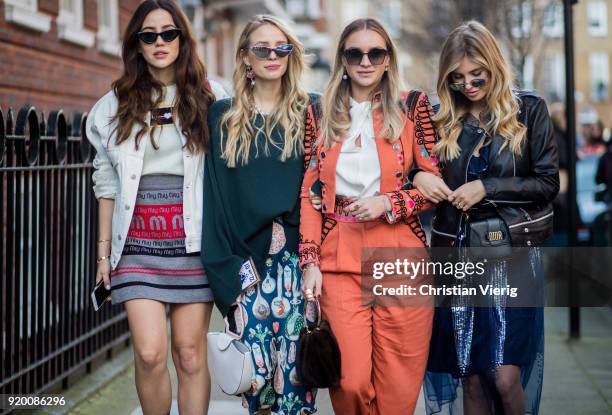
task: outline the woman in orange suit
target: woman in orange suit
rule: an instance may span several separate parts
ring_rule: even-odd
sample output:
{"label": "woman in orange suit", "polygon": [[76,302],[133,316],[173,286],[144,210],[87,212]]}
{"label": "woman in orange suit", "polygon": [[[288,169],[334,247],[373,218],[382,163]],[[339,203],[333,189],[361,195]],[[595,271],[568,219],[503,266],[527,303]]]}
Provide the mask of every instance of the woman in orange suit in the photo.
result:
{"label": "woman in orange suit", "polygon": [[[323,313],[337,338],[342,356],[342,376],[340,386],[330,390],[334,410],[338,414],[363,415],[367,414],[402,415],[413,413],[425,370],[431,333],[433,310],[427,303],[424,307],[387,306],[362,302],[361,247],[424,247],[427,242],[416,213],[432,207],[418,190],[406,190],[407,176],[414,163],[421,169],[438,175],[437,160],[431,153],[437,138],[431,119],[432,110],[426,95],[417,91],[402,95],[395,46],[383,26],[374,19],[359,19],[349,24],[342,33],[336,55],[333,73],[323,98],[318,144],[314,147],[310,164],[305,175],[301,194],[300,261],[304,276],[302,288],[305,294],[319,297]],[[309,198],[309,190],[314,183],[320,183],[322,196],[321,212],[314,208]],[[446,196],[450,191],[442,184],[437,191]]]}

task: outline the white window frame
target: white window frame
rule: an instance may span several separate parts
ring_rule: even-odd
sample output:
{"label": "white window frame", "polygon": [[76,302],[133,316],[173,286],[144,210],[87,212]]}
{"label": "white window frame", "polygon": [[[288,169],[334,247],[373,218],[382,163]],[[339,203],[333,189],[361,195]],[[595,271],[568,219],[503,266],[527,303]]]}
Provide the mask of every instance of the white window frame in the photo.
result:
{"label": "white window frame", "polygon": [[5,14],[5,18],[8,23],[12,23],[33,30],[41,32],[49,32],[51,28],[51,16],[38,12],[38,0],[4,0]]}
{"label": "white window frame", "polygon": [[[121,56],[120,25],[120,20],[118,0],[98,0],[98,31],[97,35],[98,47],[100,51],[113,56]],[[102,16],[103,16],[102,9],[106,7],[110,17],[110,25],[103,21]]]}
{"label": "white window frame", "polygon": [[[511,11],[512,15],[512,24],[511,33],[514,38],[528,38],[531,34],[531,29],[533,12],[532,3],[525,1],[518,5],[513,6]],[[520,23],[518,20],[522,17]]]}
{"label": "white window frame", "polygon": [[532,55],[525,56],[525,61],[522,70],[522,88],[526,90],[535,90],[534,83],[534,59]]}
{"label": "white window frame", "polygon": [[84,29],[84,13],[83,0],[74,0],[75,8],[74,10],[68,10],[62,7],[62,0],[59,1],[60,8],[57,20],[58,32],[58,37],[61,39],[74,44],[88,48],[92,47],[95,43],[95,36],[92,31]]}
{"label": "white window frame", "polygon": [[63,0],[59,0],[59,9],[58,20],[69,22],[73,27],[78,28],[82,28],[84,23],[84,13],[83,0],[72,0],[75,7],[72,11],[62,7]]}
{"label": "white window frame", "polygon": [[5,3],[16,5],[33,12],[36,12],[38,8],[38,1],[36,0],[5,0]]}
{"label": "white window frame", "polygon": [[361,18],[368,15],[369,7],[367,0],[351,0],[351,7],[342,7],[341,9],[342,25],[348,24],[350,22],[358,18]]}
{"label": "white window frame", "polygon": [[544,68],[544,88],[546,93],[551,96],[554,94],[557,99],[565,99],[565,57],[563,53],[553,53],[545,55]]}
{"label": "white window frame", "polygon": [[391,37],[394,39],[399,39],[401,35],[402,17],[402,4],[400,0],[389,0],[385,8],[381,8],[380,15],[380,19],[387,24],[387,28]]}
{"label": "white window frame", "polygon": [[561,2],[557,1],[552,1],[546,8],[544,12],[543,31],[544,36],[551,38],[558,38],[563,36],[564,30],[564,21],[563,6]]}
{"label": "white window frame", "polygon": [[321,16],[321,7],[320,0],[306,0],[307,2],[307,16],[311,19],[319,19]]}
{"label": "white window frame", "polygon": [[[595,37],[606,37],[608,34],[608,11],[606,2],[601,0],[592,0],[587,3],[586,11],[587,17],[587,29],[590,36]],[[591,26],[591,22],[598,22],[598,27]]]}
{"label": "white window frame", "polygon": [[[590,79],[589,83],[590,95],[593,102],[604,102],[610,100],[610,58],[607,52],[594,52],[589,55],[589,72],[590,70],[589,79]],[[602,84],[605,86],[605,91],[603,96],[599,96],[597,90],[598,86]]]}
{"label": "white window frame", "polygon": [[307,15],[307,7],[306,0],[289,0],[285,2],[288,13],[293,17],[303,17]]}

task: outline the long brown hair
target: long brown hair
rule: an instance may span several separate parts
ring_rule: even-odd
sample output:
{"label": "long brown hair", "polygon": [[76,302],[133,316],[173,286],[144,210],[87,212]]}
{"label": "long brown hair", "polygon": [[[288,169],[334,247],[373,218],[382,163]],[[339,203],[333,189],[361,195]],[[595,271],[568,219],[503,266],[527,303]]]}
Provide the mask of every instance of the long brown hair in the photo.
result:
{"label": "long brown hair", "polygon": [[[118,100],[118,110],[112,121],[116,123],[116,143],[120,144],[129,138],[135,125],[140,127],[135,139],[137,149],[143,135],[149,131],[145,119],[147,113],[161,103],[163,96],[163,85],[150,74],[147,63],[139,51],[139,41],[137,35],[148,14],[157,9],[162,9],[170,13],[177,28],[181,30],[179,53],[175,65],[177,96],[175,111],[180,118],[182,132],[186,139],[186,147],[193,153],[205,151],[209,142],[209,133],[207,125],[207,110],[215,99],[208,84],[206,69],[198,57],[196,42],[187,17],[173,0],[146,0],[139,5],[127,26],[123,38],[122,54],[124,66],[124,71],[121,77],[112,83],[112,88]],[[151,133],[151,142],[155,144]]]}
{"label": "long brown hair", "polygon": [[[302,77],[305,65],[304,60],[304,48],[302,44],[286,23],[278,18],[268,15],[256,15],[245,25],[238,42],[235,58],[235,69],[233,74],[234,96],[230,110],[223,117],[221,123],[223,127],[227,129],[227,134],[222,134],[222,156],[228,167],[235,167],[239,164],[244,165],[248,163],[251,143],[254,143],[257,157],[259,150],[256,138],[258,133],[252,123],[254,112],[254,102],[253,89],[246,77],[246,66],[243,60],[243,54],[247,52],[250,45],[250,37],[253,32],[264,25],[272,25],[279,29],[293,46],[293,52],[289,55],[287,69],[282,79],[280,100],[273,112],[265,121],[264,131],[267,139],[264,144],[263,153],[267,156],[270,144],[282,150],[280,160],[284,161],[291,157],[303,154],[304,148],[302,137],[304,133],[304,113],[308,103],[308,96],[302,84]],[[284,132],[282,145],[273,141],[271,132],[276,126],[280,126]]]}
{"label": "long brown hair", "polygon": [[383,76],[377,89],[382,91],[381,100],[382,116],[384,127],[382,134],[387,141],[392,142],[400,137],[404,124],[402,116],[401,99],[401,81],[398,66],[398,56],[396,47],[388,33],[380,22],[371,18],[356,19],[346,26],[341,35],[336,52],[334,65],[331,77],[323,96],[322,103],[321,139],[325,146],[331,147],[337,140],[341,140],[350,127],[351,122],[349,117],[350,105],[350,81],[343,79],[344,70],[343,57],[344,48],[348,37],[355,32],[361,30],[371,30],[377,33],[384,39],[389,55],[389,68]]}
{"label": "long brown hair", "polygon": [[516,154],[520,154],[522,144],[526,136],[526,127],[518,121],[519,102],[513,91],[515,84],[515,76],[508,62],[504,57],[498,43],[492,33],[479,22],[469,21],[454,29],[444,43],[440,57],[437,90],[440,102],[440,111],[432,118],[437,127],[440,139],[434,150],[442,161],[452,160],[458,157],[461,151],[457,141],[462,129],[462,119],[469,111],[470,102],[459,92],[451,91],[449,87],[449,77],[458,67],[463,58],[467,57],[482,66],[489,74],[489,88],[485,98],[491,118],[487,125],[488,130],[505,138],[500,151],[507,146]]}

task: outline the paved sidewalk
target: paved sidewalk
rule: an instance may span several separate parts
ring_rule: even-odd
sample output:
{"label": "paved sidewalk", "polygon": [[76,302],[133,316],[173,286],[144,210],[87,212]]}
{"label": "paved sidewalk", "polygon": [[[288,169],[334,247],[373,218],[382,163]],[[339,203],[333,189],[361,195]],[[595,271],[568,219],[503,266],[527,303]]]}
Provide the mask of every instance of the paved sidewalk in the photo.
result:
{"label": "paved sidewalk", "polygon": [[[567,310],[562,308],[548,308],[546,312],[546,334],[545,375],[541,411],[543,415],[562,415],[566,414],[597,415],[612,413],[612,309],[582,309],[583,338],[579,341],[567,342]],[[134,384],[134,367],[130,363],[126,369],[104,386],[78,404],[70,413],[82,415],[141,414]],[[245,415],[245,410],[241,407],[239,399],[225,395],[215,386],[213,381],[212,401],[209,414],[214,415]],[[321,415],[332,415],[332,411],[327,391],[322,389],[317,397]],[[211,326],[213,330],[220,328],[220,317],[216,313]],[[176,374],[172,367],[171,371],[174,393],[176,397]],[[70,389],[83,388],[82,384],[89,382],[87,377]],[[421,399],[416,414],[425,414]],[[173,401],[172,415],[178,415],[177,402]]]}
{"label": "paved sidewalk", "polygon": [[567,414],[596,415],[612,413],[612,310],[608,308],[583,308],[581,312],[582,338],[578,341],[567,341],[568,310],[563,308],[548,308],[546,312],[545,374],[541,407],[543,415],[554,414]]}
{"label": "paved sidewalk", "polygon": [[[111,382],[71,410],[70,414],[87,415],[129,414],[140,415],[142,411],[139,404],[134,383],[134,368],[132,363]],[[244,415],[248,413],[242,406],[239,398],[223,394],[212,378],[211,403],[209,410],[209,415]],[[176,372],[172,363],[172,358],[169,352],[168,358],[174,399],[172,403],[171,415],[179,415],[176,399],[177,393],[176,389],[177,383]],[[327,390],[320,390],[317,400],[321,414],[332,414],[331,404]],[[221,316],[215,308],[211,323],[211,331],[222,330],[223,326]],[[131,355],[132,349],[124,351]],[[85,378],[82,382],[86,382]]]}

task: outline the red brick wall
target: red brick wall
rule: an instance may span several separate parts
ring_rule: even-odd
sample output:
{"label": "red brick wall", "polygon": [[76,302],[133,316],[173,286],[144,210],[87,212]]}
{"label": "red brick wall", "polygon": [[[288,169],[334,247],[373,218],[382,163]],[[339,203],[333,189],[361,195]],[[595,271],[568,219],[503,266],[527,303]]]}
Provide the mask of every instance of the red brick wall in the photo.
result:
{"label": "red brick wall", "polygon": [[[92,48],[84,48],[58,38],[55,20],[59,6],[59,0],[39,0],[39,11],[52,17],[51,31],[44,33],[36,32],[6,21],[4,16],[5,8],[4,2],[0,0],[0,106],[5,114],[9,106],[16,111],[23,105],[29,103],[48,114],[50,110],[61,108],[70,113],[74,111],[88,111],[96,100],[109,90],[112,81],[121,74],[122,62],[120,58],[101,53],[95,44]],[[85,28],[94,32],[97,28],[97,0],[85,0]],[[121,34],[140,0],[119,0]]]}
{"label": "red brick wall", "polygon": [[49,14],[53,15],[57,15],[59,11],[59,1],[57,0],[39,0],[38,3],[38,7],[40,11]]}
{"label": "red brick wall", "polygon": [[98,27],[98,9],[97,4],[98,4],[97,0],[84,0],[84,25],[86,29],[96,31]]}

